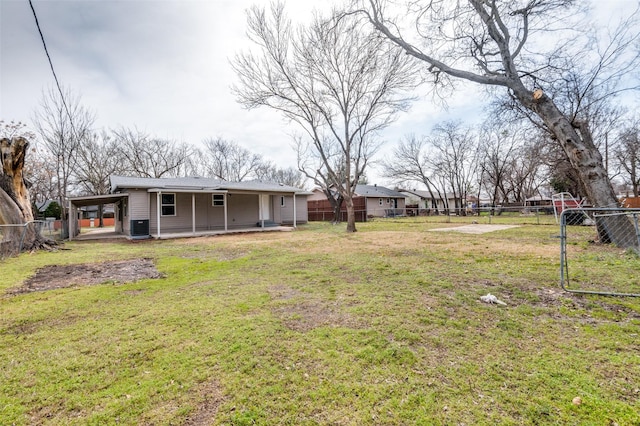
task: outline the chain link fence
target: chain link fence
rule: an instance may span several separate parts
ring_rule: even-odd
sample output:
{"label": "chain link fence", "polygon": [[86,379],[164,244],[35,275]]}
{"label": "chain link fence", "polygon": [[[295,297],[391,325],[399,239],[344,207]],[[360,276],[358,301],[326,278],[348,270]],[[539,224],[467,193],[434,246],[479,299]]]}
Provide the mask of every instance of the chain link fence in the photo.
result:
{"label": "chain link fence", "polygon": [[[365,222],[385,219],[390,220],[398,218],[413,220],[417,222],[456,223],[509,224],[515,223],[524,224],[557,225],[557,219],[553,207],[549,206],[494,206],[492,207],[470,208],[431,209],[410,207],[404,208],[369,210],[355,209],[356,222]],[[329,209],[309,208],[309,221],[332,221],[334,217],[333,211]],[[346,222],[346,213],[344,210],[341,214],[341,220]]]}
{"label": "chain link fence", "polygon": [[573,293],[640,297],[640,209],[617,209],[577,208],[564,210],[560,216],[560,237],[561,241],[560,260],[560,281],[562,289]]}
{"label": "chain link fence", "polygon": [[18,255],[23,249],[25,241],[25,236],[32,232],[37,232],[44,237],[55,240],[61,240],[63,237],[64,225],[58,221],[43,221],[38,220],[20,224],[0,224],[0,259]]}

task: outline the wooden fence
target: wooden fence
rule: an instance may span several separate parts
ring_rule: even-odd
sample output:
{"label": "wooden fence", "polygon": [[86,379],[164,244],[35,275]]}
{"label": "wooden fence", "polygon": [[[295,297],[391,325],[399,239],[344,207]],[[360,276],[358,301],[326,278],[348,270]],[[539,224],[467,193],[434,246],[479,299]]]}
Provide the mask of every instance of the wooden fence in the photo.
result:
{"label": "wooden fence", "polygon": [[[332,221],[334,218],[334,213],[330,203],[328,200],[312,200],[308,202],[308,221]],[[365,197],[356,197],[353,199],[355,214],[355,218],[356,222],[367,222],[366,201]],[[345,204],[343,201],[341,208],[341,221],[347,221],[347,213]]]}

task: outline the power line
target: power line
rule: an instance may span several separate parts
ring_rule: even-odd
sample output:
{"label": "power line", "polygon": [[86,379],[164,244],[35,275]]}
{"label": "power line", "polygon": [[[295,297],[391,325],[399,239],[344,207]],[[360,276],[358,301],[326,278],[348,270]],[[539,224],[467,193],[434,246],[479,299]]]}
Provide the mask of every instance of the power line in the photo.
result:
{"label": "power line", "polygon": [[72,117],[68,107],[62,90],[51,59],[43,34],[40,27],[36,12],[33,5],[32,0],[28,0],[30,7],[32,11],[39,34],[51,69],[56,85],[61,97],[62,103],[69,118],[71,127],[76,138],[78,140],[78,135],[74,126]]}

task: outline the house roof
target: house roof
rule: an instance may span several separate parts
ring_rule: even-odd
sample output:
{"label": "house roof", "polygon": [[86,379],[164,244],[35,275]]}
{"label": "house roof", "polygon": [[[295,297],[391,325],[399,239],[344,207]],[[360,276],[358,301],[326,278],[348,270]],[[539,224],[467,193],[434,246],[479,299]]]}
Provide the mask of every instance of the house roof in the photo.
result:
{"label": "house roof", "polygon": [[184,190],[239,191],[250,191],[303,194],[309,194],[302,189],[272,182],[253,181],[237,182],[222,181],[218,179],[201,177],[159,178],[125,177],[124,176],[110,176],[111,192],[128,189],[133,189]]}
{"label": "house roof", "polygon": [[[403,190],[403,197],[407,194],[412,194],[419,197],[423,199],[432,199],[431,195],[429,191],[423,190]],[[447,193],[443,195],[448,199],[452,199],[456,197],[451,193]]]}
{"label": "house roof", "polygon": [[91,206],[102,204],[110,204],[115,203],[120,201],[124,198],[128,196],[128,194],[106,194],[102,195],[93,195],[89,196],[73,197],[69,199],[76,207]]}
{"label": "house roof", "polygon": [[39,212],[44,212],[49,206],[52,202],[57,202],[54,200],[45,200],[44,202],[38,203],[40,202],[35,202],[35,205]]}
{"label": "house roof", "polygon": [[385,187],[374,185],[357,185],[355,191],[356,195],[360,196],[369,197],[380,197],[385,198],[389,197],[398,198],[404,198],[405,195],[397,191],[389,189]]}

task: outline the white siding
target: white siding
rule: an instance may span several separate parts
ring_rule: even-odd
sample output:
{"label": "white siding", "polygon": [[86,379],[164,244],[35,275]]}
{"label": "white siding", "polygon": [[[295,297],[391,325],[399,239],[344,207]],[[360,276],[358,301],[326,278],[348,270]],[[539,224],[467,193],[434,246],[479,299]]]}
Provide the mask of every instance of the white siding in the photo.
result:
{"label": "white siding", "polygon": [[259,220],[259,198],[257,194],[228,194],[228,224],[229,228],[238,227],[247,227],[256,226]]}
{"label": "white siding", "polygon": [[144,190],[129,190],[129,204],[128,211],[130,220],[143,220],[150,219],[149,198],[150,194]]}

